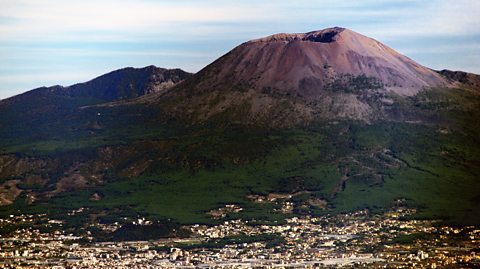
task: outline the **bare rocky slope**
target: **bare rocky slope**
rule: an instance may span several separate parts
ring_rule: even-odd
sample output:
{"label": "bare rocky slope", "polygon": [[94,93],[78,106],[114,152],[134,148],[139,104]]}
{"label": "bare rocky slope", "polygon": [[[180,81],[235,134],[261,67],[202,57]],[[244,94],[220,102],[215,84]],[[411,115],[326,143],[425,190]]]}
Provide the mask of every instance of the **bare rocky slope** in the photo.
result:
{"label": "bare rocky slope", "polygon": [[244,123],[277,126],[289,126],[308,123],[313,121],[329,119],[351,119],[369,122],[381,118],[389,118],[388,106],[392,104],[392,95],[411,96],[427,88],[450,85],[452,83],[440,73],[423,66],[383,44],[375,40],[345,28],[336,27],[302,34],[278,34],[246,42],[237,47],[167,93],[141,98],[139,102],[156,103],[166,108],[167,112],[176,117],[185,117],[190,120],[203,121],[227,115],[234,121]]}

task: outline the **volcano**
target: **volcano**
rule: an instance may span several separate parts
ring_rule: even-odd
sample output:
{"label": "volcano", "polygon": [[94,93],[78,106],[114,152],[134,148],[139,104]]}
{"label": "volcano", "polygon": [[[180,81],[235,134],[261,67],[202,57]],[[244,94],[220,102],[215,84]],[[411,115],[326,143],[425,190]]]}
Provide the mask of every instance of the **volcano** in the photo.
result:
{"label": "volcano", "polygon": [[336,27],[300,34],[277,34],[243,43],[196,74],[168,92],[142,98],[146,102],[157,102],[175,117],[184,117],[198,121],[205,121],[226,113],[232,115],[231,121],[256,125],[287,126],[310,123],[319,120],[344,119],[351,119],[369,122],[373,120],[391,118],[388,107],[393,101],[392,96],[412,96],[425,89],[447,86],[452,83],[441,74],[418,63],[375,40],[345,28]]}
{"label": "volcano", "polygon": [[443,85],[447,84],[445,79],[436,72],[417,63],[387,46],[375,40],[345,28],[335,27],[302,34],[277,34],[263,38],[249,41],[237,47],[204,70],[199,76],[214,70],[218,71],[216,76],[197,86],[197,88],[202,88],[204,84],[214,88],[227,82],[233,87],[247,85],[257,90],[261,90],[269,86],[277,91],[304,96],[320,95],[321,89],[341,75],[347,74],[374,77],[383,83],[387,89],[402,95],[411,95],[419,92],[422,88]]}

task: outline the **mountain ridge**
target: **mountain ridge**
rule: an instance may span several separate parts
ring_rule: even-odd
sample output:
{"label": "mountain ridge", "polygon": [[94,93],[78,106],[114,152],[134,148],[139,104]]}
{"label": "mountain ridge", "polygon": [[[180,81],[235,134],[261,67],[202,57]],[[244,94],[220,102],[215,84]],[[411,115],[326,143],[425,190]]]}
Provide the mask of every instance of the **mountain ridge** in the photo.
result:
{"label": "mountain ridge", "polygon": [[54,85],[49,87],[45,86],[39,87],[17,95],[0,100],[0,103],[7,103],[13,100],[21,98],[27,95],[39,95],[48,94],[74,97],[85,97],[98,98],[103,102],[107,102],[116,100],[133,98],[154,92],[165,90],[171,87],[177,83],[190,76],[191,74],[178,68],[170,69],[162,68],[151,65],[141,68],[127,67],[108,72],[85,82],[76,83],[69,86]]}
{"label": "mountain ridge", "polygon": [[59,113],[75,115],[80,107],[101,104],[121,100],[126,100],[156,92],[165,91],[191,75],[191,74],[180,69],[170,69],[160,68],[153,66],[149,66],[142,68],[137,68],[129,67],[116,70],[110,72],[99,76],[86,82],[74,84],[66,87],[57,85],[49,87],[40,87],[12,97],[0,100],[0,112],[3,118],[0,122],[0,126],[8,124],[12,126],[17,125],[19,120],[25,122],[29,122],[39,117],[44,117],[46,121],[48,117],[56,118]]}

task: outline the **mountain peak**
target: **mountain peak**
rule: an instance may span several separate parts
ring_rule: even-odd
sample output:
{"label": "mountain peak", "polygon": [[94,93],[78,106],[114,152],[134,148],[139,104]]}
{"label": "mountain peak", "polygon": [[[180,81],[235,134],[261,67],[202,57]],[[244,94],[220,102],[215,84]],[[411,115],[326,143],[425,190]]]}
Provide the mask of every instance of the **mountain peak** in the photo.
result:
{"label": "mountain peak", "polygon": [[382,43],[374,39],[348,29],[339,27],[333,27],[307,33],[277,34],[245,42],[218,59],[176,87],[147,101],[159,100],[161,106],[175,115],[186,115],[190,118],[195,116],[201,121],[223,113],[237,113],[235,119],[240,122],[263,121],[272,126],[284,126],[321,118],[345,118],[368,121],[380,117],[371,103],[381,103],[383,99],[390,92],[403,96],[414,95],[426,88],[450,84],[441,74],[419,64]]}
{"label": "mountain peak", "polygon": [[[440,74],[419,64],[382,43],[374,39],[348,29],[340,27],[334,27],[305,33],[281,33],[245,42],[205,69],[215,68],[215,79],[207,81],[208,87],[228,81],[232,85],[237,84],[248,85],[253,89],[261,91],[265,88],[271,88],[278,92],[289,93],[293,95],[308,96],[318,96],[327,85],[344,75],[363,76],[374,78],[383,84],[385,89],[401,95],[413,95],[425,88],[449,84]],[[200,72],[195,76],[201,76],[206,72]]]}
{"label": "mountain peak", "polygon": [[346,28],[338,27],[332,27],[321,30],[304,33],[294,33],[290,34],[286,33],[280,33],[272,35],[262,38],[256,39],[246,42],[247,43],[270,42],[279,41],[283,42],[298,41],[307,41],[324,43],[328,43],[332,42],[336,40],[336,36],[345,30],[347,30]]}

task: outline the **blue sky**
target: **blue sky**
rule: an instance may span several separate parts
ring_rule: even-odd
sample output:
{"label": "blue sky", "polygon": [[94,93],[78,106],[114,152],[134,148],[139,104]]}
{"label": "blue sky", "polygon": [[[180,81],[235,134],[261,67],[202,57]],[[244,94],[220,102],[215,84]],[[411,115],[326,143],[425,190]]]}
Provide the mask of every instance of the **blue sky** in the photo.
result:
{"label": "blue sky", "polygon": [[36,87],[59,84],[65,86],[89,80],[104,73],[127,66],[140,67],[151,65],[170,68],[178,67],[191,72],[195,72],[244,41],[280,32],[305,32],[333,26],[342,26],[379,40],[424,65],[436,69],[464,70],[480,74],[480,0],[436,0],[426,1],[404,0],[349,0],[345,1],[331,0],[306,1],[256,0],[221,1],[217,0],[196,1],[114,0],[84,0],[80,1],[42,0],[0,0],[0,100]]}

